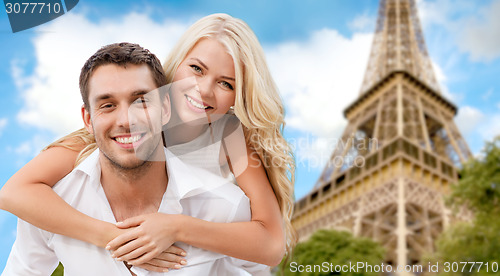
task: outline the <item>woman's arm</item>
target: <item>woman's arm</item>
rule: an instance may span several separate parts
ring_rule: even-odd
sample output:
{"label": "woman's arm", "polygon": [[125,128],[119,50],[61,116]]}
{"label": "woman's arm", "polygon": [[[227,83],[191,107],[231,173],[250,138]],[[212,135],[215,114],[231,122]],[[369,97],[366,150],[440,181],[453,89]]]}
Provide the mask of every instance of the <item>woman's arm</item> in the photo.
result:
{"label": "woman's arm", "polygon": [[[274,266],[278,265],[281,261],[285,252],[285,240],[281,214],[279,208],[278,203],[258,155],[252,149],[248,149],[248,166],[237,178],[237,182],[250,200],[250,204],[252,217],[250,222],[224,223],[214,223],[186,216],[179,217],[179,224],[182,228],[178,232],[178,240],[198,247],[238,258]],[[232,168],[236,167],[233,162]]]}
{"label": "woman's arm", "polygon": [[48,231],[84,241],[103,247],[113,238],[121,232],[113,224],[101,221],[88,216],[72,208],[50,188],[72,170],[79,152],[62,147],[52,147],[43,151],[10,178],[0,191],[0,208],[10,212],[22,219],[40,228]]}
{"label": "woman's arm", "polygon": [[[274,266],[280,263],[285,251],[285,241],[281,215],[277,201],[266,174],[261,161],[252,149],[248,148],[245,158],[239,158],[246,162],[246,169],[236,178],[240,187],[250,199],[252,218],[250,222],[219,223],[210,222],[183,215],[171,215],[159,213],[145,215],[125,220],[119,227],[124,228],[141,225],[134,230],[120,236],[109,243],[107,248],[114,251],[114,256],[135,265],[143,262],[154,256],[154,252],[160,252],[174,242],[179,241],[212,251],[238,258]],[[238,165],[232,162],[233,170]]]}

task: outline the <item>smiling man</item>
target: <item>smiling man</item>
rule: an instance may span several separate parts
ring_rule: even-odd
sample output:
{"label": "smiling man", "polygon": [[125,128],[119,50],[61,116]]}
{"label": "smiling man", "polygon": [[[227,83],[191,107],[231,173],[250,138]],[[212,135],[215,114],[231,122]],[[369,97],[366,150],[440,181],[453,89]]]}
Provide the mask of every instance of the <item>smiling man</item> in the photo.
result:
{"label": "smiling man", "polygon": [[[152,161],[165,160],[161,134],[161,126],[168,121],[170,114],[169,97],[157,91],[166,85],[166,80],[159,62],[152,54],[136,45],[123,43],[103,48],[85,65],[80,78],[80,85],[84,102],[82,114],[86,129],[94,136],[100,152],[99,161],[101,168],[101,183],[117,222],[133,216],[157,211],[168,182],[165,163]],[[131,197],[137,200],[124,202],[123,198]],[[128,56],[119,53],[130,52]]]}
{"label": "smiling man", "polygon": [[[167,172],[166,160],[169,152],[164,149],[161,137],[162,125],[168,121],[170,116],[169,96],[165,93],[166,78],[160,63],[156,56],[137,44],[119,43],[103,47],[87,60],[80,75],[80,89],[83,101],[82,116],[86,128],[95,138],[98,149],[52,188],[74,208],[92,217],[109,222],[115,223],[134,216],[161,211],[167,213],[180,213],[174,208],[159,207],[166,196],[174,200],[179,197],[174,190],[167,195],[167,185],[176,185],[175,181],[170,181]],[[50,275],[59,261],[65,265],[65,275],[131,275],[132,273],[124,263],[113,259],[108,251],[88,243],[41,230],[19,219],[17,238],[4,271],[2,275]],[[176,160],[170,156],[176,171],[183,172]]]}

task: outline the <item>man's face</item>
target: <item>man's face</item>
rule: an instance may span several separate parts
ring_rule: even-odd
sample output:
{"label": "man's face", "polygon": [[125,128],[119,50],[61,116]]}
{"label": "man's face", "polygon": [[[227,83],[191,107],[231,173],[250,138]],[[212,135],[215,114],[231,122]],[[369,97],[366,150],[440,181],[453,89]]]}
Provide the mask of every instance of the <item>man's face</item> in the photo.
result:
{"label": "man's face", "polygon": [[95,136],[97,145],[107,160],[113,165],[122,169],[133,169],[143,166],[147,161],[152,160],[159,150],[163,151],[161,140],[161,126],[170,118],[168,97],[161,101],[153,78],[147,65],[140,65],[128,64],[124,67],[114,64],[106,64],[98,67],[93,73],[89,81],[89,110],[82,109],[82,114],[87,130]]}

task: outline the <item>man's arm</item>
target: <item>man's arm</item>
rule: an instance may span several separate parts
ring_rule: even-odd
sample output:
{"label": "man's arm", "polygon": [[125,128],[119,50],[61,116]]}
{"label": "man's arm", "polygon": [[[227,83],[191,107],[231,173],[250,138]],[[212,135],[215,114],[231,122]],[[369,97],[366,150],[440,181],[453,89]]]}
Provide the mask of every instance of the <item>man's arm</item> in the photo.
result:
{"label": "man's arm", "polygon": [[13,246],[5,268],[1,276],[23,276],[27,275],[34,276],[47,276],[51,274],[57,266],[59,261],[54,251],[49,245],[50,239],[52,238],[53,234],[43,231],[20,219],[18,220],[17,235],[16,240]]}

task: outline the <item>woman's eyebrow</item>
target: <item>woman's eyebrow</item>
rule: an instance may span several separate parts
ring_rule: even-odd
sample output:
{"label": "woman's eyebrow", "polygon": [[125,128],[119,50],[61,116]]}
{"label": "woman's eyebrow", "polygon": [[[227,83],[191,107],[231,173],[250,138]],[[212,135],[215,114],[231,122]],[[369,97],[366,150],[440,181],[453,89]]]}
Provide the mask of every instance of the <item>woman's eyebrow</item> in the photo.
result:
{"label": "woman's eyebrow", "polygon": [[200,63],[202,67],[204,67],[207,71],[209,69],[208,66],[199,59],[197,58],[190,58],[194,60],[195,60],[199,63]]}
{"label": "woman's eyebrow", "polygon": [[231,77],[223,76],[221,78],[233,81],[235,81],[235,78]]}

